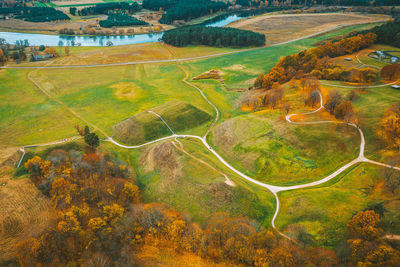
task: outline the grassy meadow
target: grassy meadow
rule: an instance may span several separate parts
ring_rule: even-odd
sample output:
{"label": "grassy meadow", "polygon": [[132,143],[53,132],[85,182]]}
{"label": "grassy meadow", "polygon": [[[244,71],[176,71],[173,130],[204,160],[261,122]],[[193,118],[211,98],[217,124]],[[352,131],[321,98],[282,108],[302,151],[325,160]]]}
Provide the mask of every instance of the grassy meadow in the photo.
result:
{"label": "grassy meadow", "polygon": [[[252,177],[263,182],[279,185],[293,185],[321,179],[357,156],[360,142],[358,133],[352,128],[339,125],[293,125],[286,122],[279,109],[251,112],[240,109],[242,93],[230,89],[247,89],[258,74],[267,72],[283,56],[299,52],[322,40],[372,26],[356,25],[312,38],[235,54],[182,63],[182,67],[190,74],[188,80],[200,88],[221,113],[220,119],[208,137],[208,142],[233,166]],[[16,70],[0,70],[0,124],[0,147],[18,146],[57,140],[76,135],[74,124],[85,124],[54,100],[50,100],[27,78],[28,74],[47,93],[108,134],[113,135],[113,127],[124,120],[151,109],[159,109],[163,104],[177,100],[189,104],[211,116],[207,121],[192,128],[180,127],[179,123],[185,123],[177,119],[168,122],[176,133],[203,135],[215,116],[215,111],[200,95],[198,91],[182,82],[186,74],[176,63],[161,63],[103,67],[62,69]],[[108,143],[102,143],[100,150],[110,152],[134,168],[145,202],[158,201],[172,205],[179,211],[190,215],[195,221],[203,222],[215,212],[227,212],[232,215],[244,215],[254,219],[264,226],[269,227],[275,204],[274,196],[268,191],[242,179],[225,167],[197,140],[179,140],[183,146],[183,152],[178,142],[171,139],[137,150],[120,148]],[[370,165],[362,164],[346,172],[329,184],[316,188],[281,193],[282,207],[276,226],[288,233],[292,224],[303,226],[316,238],[316,242],[330,246],[336,245],[335,236],[343,234],[344,224],[355,212],[384,197],[371,191],[365,192],[364,188],[379,185],[378,169]],[[227,52],[233,49],[200,47],[172,48],[155,43],[140,48],[135,52],[134,46],[105,48],[73,47],[70,56],[57,58],[52,64],[86,64],[115,62],[121,59],[138,60],[194,56],[218,52]],[[376,137],[376,130],[380,119],[386,109],[400,99],[400,91],[395,91],[389,87],[369,88],[354,103],[367,139],[366,156],[372,159],[381,159],[388,153]],[[216,80],[190,80],[194,77],[212,69],[220,70],[228,91]],[[301,98],[289,90],[284,97],[296,99],[292,113],[310,110],[302,104]],[[344,83],[325,81],[333,86],[324,86],[324,90],[335,88],[346,94],[353,89],[333,87]],[[327,113],[313,115],[312,120],[331,118]],[[226,185],[224,174],[237,186]],[[334,218],[338,214],[342,214],[341,218]],[[392,203],[391,210],[396,210]]]}
{"label": "grassy meadow", "polygon": [[328,183],[317,187],[283,192],[279,194],[281,205],[280,212],[276,222],[277,227],[292,236],[297,236],[301,231],[305,231],[313,236],[312,241],[316,244],[331,247],[335,247],[341,239],[345,237],[346,233],[346,224],[350,218],[360,210],[373,207],[375,205],[381,203],[386,210],[385,217],[381,218],[383,227],[391,233],[398,234],[400,230],[399,226],[400,218],[398,214],[398,207],[399,201],[395,196],[384,193],[382,189],[383,185],[383,181],[381,177],[382,168],[369,164],[362,163],[347,170]]}

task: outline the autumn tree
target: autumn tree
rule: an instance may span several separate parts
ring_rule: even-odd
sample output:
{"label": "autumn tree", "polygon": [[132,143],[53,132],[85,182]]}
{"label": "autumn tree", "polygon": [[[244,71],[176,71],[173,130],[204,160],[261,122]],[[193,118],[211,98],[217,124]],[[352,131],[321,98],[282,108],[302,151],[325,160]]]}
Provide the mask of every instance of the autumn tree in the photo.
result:
{"label": "autumn tree", "polygon": [[380,124],[380,128],[378,133],[383,140],[388,146],[395,149],[400,150],[400,101],[399,101],[385,112],[381,120]]}
{"label": "autumn tree", "polygon": [[2,48],[0,48],[0,65],[4,65],[6,63],[7,59]]}
{"label": "autumn tree", "polygon": [[327,98],[326,102],[325,107],[331,114],[335,114],[335,111],[338,106],[342,103],[343,99],[343,97],[341,93],[336,90],[331,90],[328,95]]}
{"label": "autumn tree", "polygon": [[354,112],[352,104],[350,100],[349,100],[341,102],[335,109],[334,112],[335,117],[339,119],[344,119],[346,118],[349,122],[351,118],[352,115],[353,117]]}
{"label": "autumn tree", "polygon": [[400,65],[399,63],[395,63],[393,64],[384,66],[381,70],[380,73],[381,78],[387,80],[392,80],[396,78],[400,75]]}
{"label": "autumn tree", "polygon": [[[400,187],[400,171],[397,170],[393,168],[384,168],[383,172],[383,176],[385,180],[385,187],[390,193],[394,194],[396,190]],[[400,159],[395,157],[391,158],[388,162],[388,164],[392,166],[396,166],[400,164]]]}
{"label": "autumn tree", "polygon": [[312,106],[313,108],[318,102],[319,104],[320,99],[320,95],[319,91],[315,90],[311,92],[305,100],[305,104],[308,105]]}
{"label": "autumn tree", "polygon": [[363,240],[373,240],[377,239],[380,235],[379,222],[379,215],[375,213],[375,212],[371,210],[365,211],[360,211],[348,222],[347,227],[350,236],[356,238],[360,238]]}
{"label": "autumn tree", "polygon": [[400,252],[392,247],[381,238],[382,229],[379,226],[379,215],[372,210],[359,211],[347,224],[348,233],[351,238],[348,242],[349,242],[351,250],[351,258],[354,264],[361,266],[396,266],[400,259]]}

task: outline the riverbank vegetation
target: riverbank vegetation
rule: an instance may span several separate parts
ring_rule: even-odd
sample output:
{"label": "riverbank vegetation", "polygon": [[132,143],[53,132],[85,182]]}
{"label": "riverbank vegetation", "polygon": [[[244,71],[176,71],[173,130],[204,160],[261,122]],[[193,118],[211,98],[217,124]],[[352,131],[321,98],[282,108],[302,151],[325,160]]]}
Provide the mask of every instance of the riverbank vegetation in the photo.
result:
{"label": "riverbank vegetation", "polygon": [[170,30],[164,33],[162,40],[166,43],[171,45],[180,47],[190,45],[203,45],[221,47],[238,47],[257,46],[261,46],[265,44],[265,37],[264,35],[248,31],[231,28],[223,28],[200,26],[188,26]]}

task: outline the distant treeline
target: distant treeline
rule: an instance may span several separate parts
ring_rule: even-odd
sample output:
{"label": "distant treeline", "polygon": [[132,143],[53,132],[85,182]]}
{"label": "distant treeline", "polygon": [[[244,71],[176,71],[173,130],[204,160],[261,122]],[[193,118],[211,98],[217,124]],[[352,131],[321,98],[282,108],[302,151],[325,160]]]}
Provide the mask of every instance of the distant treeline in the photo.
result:
{"label": "distant treeline", "polygon": [[0,8],[0,14],[7,15],[14,14],[15,18],[19,19],[23,19],[27,21],[34,22],[45,22],[50,21],[67,20],[71,20],[66,14],[61,11],[57,10],[52,7],[25,7],[17,6],[19,7],[5,8]]}
{"label": "distant treeline", "polygon": [[140,10],[141,6],[135,2],[131,3],[125,2],[112,2],[108,3],[103,3],[97,4],[94,6],[87,7],[82,9],[83,10],[78,11],[78,14],[82,16],[97,14],[107,14],[111,11],[116,10],[124,10],[125,12],[132,13]]}
{"label": "distant treeline", "polygon": [[292,9],[289,7],[265,7],[267,8],[254,9],[246,10],[232,11],[224,13],[225,14],[218,15],[210,19],[208,19],[197,25],[205,25],[219,21],[233,15],[236,15],[240,17],[247,17],[251,16],[258,15],[270,12],[274,12],[279,11]]}
{"label": "distant treeline", "polygon": [[169,9],[169,8],[178,3],[178,0],[143,0],[142,6],[143,8],[155,11],[161,10],[159,9],[165,10]]}
{"label": "distant treeline", "polygon": [[388,22],[380,26],[377,26],[369,30],[367,30],[361,33],[371,32],[375,33],[377,36],[377,43],[387,44],[393,46],[400,47],[400,18],[399,18],[392,22]]}
{"label": "distant treeline", "polygon": [[265,35],[249,31],[232,28],[222,28],[201,26],[195,25],[197,26],[191,26],[179,28],[164,32],[162,39],[164,42],[171,45],[180,47],[190,45],[202,45],[222,47],[236,47],[257,46],[261,46],[265,44]]}
{"label": "distant treeline", "polygon": [[105,20],[101,20],[98,24],[102,27],[109,28],[115,26],[127,26],[144,25],[148,25],[148,23],[140,20],[127,14],[117,13],[110,13],[107,19]]}
{"label": "distant treeline", "polygon": [[[314,4],[319,5],[328,5],[337,6],[338,4],[342,6],[370,6],[371,4],[374,6],[390,6],[399,5],[399,0],[376,0],[371,3],[373,1],[369,0],[341,0],[339,4],[337,0],[318,0],[311,2],[313,1],[305,0],[293,0],[291,5],[310,5]],[[283,0],[279,0],[280,3]]]}
{"label": "distant treeline", "polygon": [[228,5],[222,2],[216,2],[208,0],[201,0],[194,2],[187,0],[181,0],[175,5],[167,10],[167,11],[162,17],[159,22],[165,24],[172,24],[176,20],[185,20],[185,21],[220,11],[228,9]]}

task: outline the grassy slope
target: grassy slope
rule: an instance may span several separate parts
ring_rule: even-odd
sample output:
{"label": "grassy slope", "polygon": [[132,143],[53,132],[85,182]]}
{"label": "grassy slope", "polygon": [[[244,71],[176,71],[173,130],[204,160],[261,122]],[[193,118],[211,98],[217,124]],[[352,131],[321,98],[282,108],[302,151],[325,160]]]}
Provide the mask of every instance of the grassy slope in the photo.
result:
{"label": "grassy slope", "polygon": [[[113,131],[117,139],[127,144],[141,144],[147,142],[166,136],[171,135],[171,132],[160,118],[153,114],[146,112],[141,112],[126,120],[114,126]],[[184,132],[197,127],[211,120],[212,118],[210,114],[201,110],[190,104],[175,100],[176,101],[170,101],[160,106],[153,108],[152,111],[160,115],[171,128],[174,133]]]}
{"label": "grassy slope", "polygon": [[213,133],[213,142],[219,152],[223,155],[239,169],[252,177],[263,182],[280,185],[287,185],[300,184],[320,179],[332,172],[345,163],[357,157],[358,153],[359,136],[356,131],[348,127],[328,124],[318,125],[293,125],[286,122],[282,117],[279,111],[265,111],[238,117],[228,120],[216,127]]}
{"label": "grassy slope", "polygon": [[[377,160],[382,160],[386,153],[384,150],[385,145],[382,143],[377,135],[377,131],[379,128],[380,121],[385,111],[391,106],[400,100],[400,91],[394,89],[389,86],[384,86],[386,87],[369,88],[366,93],[359,94],[359,98],[355,101],[353,103],[357,113],[361,120],[361,124],[366,140],[365,155],[369,158]],[[345,95],[354,89],[349,88],[345,88],[325,86],[328,89],[337,89]],[[326,83],[333,84],[344,85],[343,83],[339,82],[326,81]]]}
{"label": "grassy slope", "polygon": [[64,109],[57,103],[53,101],[49,101],[26,77],[28,71],[12,70],[2,70],[0,73],[0,81],[1,85],[0,96],[0,130],[0,147],[5,146],[15,146],[50,141],[60,138],[64,138],[75,134],[73,126],[79,121]]}
{"label": "grassy slope", "polygon": [[[398,234],[400,230],[399,225],[400,218],[398,214],[398,207],[399,203],[395,196],[387,196],[382,191],[383,182],[380,174],[381,168],[368,164],[360,164],[346,171],[329,183],[329,188],[326,184],[315,188],[305,189],[280,193],[281,209],[276,224],[279,229],[283,229],[289,233],[293,233],[294,226],[302,226],[311,234],[316,238],[316,242],[321,245],[335,246],[339,240],[345,236],[346,232],[346,223],[357,212],[364,209],[373,204],[383,202],[386,209],[385,218],[382,218],[382,223],[388,231]],[[390,220],[394,222],[393,226],[390,225]]]}
{"label": "grassy slope", "polygon": [[[156,144],[139,150],[126,150],[107,145],[105,149],[118,156],[131,165],[135,167],[145,202],[157,201],[166,203],[171,205],[181,212],[190,214],[195,221],[203,222],[215,212],[226,212],[233,216],[243,215],[256,219],[265,226],[269,227],[274,210],[274,198],[272,194],[265,190],[245,182],[220,166],[216,159],[197,141],[187,140],[182,140],[185,150],[193,155],[206,161],[219,170],[226,172],[232,181],[236,183],[237,187],[230,187],[224,183],[224,178],[220,173],[183,153],[175,149],[169,155],[169,162],[173,158],[177,157],[179,166],[176,171],[172,171],[167,168],[159,167],[149,170],[148,167],[154,163],[144,159],[149,151],[157,151],[161,150],[163,145],[170,145],[170,141],[166,141],[160,144]],[[157,153],[157,157],[161,157]]]}

